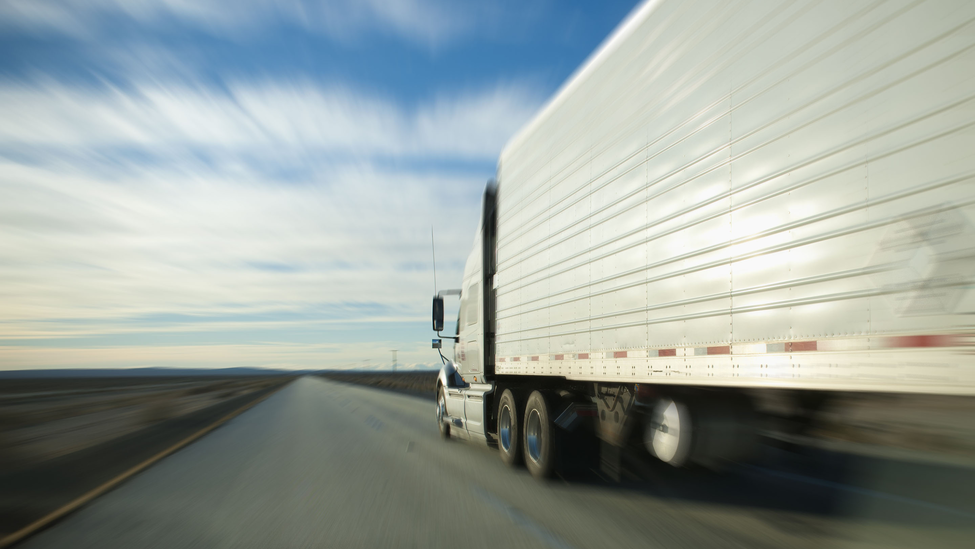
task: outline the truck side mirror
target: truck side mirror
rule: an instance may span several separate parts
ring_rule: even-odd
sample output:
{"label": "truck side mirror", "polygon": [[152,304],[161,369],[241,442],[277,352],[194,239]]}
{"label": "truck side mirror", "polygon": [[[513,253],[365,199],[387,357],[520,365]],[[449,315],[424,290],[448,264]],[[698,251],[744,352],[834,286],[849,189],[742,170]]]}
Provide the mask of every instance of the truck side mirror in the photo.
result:
{"label": "truck side mirror", "polygon": [[433,331],[439,332],[443,330],[444,322],[444,305],[443,298],[439,296],[435,296],[433,299],[432,315],[433,319]]}
{"label": "truck side mirror", "polygon": [[442,340],[440,339],[433,339],[432,342],[432,348],[438,349],[442,348]]}

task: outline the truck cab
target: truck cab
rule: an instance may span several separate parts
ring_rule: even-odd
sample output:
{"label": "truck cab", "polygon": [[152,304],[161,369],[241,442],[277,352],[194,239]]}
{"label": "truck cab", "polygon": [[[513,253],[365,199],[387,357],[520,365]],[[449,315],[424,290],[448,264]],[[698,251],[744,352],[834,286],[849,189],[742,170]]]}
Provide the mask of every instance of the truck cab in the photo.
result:
{"label": "truck cab", "polygon": [[[486,442],[493,441],[488,428],[494,385],[490,379],[493,368],[493,313],[491,306],[491,288],[485,289],[485,248],[493,255],[493,215],[496,186],[489,184],[484,197],[484,214],[475,237],[473,248],[466,261],[462,286],[459,290],[440,292],[434,299],[434,326],[438,333],[437,300],[441,300],[439,307],[439,326],[442,330],[443,294],[459,295],[460,303],[454,349],[454,361],[445,361],[438,378],[438,416],[442,434]],[[485,237],[489,239],[486,246]]]}

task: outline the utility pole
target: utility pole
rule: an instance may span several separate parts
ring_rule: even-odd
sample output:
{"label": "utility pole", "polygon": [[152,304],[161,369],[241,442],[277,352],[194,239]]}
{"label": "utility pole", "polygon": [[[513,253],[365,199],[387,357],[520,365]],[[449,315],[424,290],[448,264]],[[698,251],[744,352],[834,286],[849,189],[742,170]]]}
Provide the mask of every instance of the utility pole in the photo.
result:
{"label": "utility pole", "polygon": [[392,371],[394,372],[396,371],[397,363],[397,350],[393,349],[395,350],[391,350],[392,356]]}

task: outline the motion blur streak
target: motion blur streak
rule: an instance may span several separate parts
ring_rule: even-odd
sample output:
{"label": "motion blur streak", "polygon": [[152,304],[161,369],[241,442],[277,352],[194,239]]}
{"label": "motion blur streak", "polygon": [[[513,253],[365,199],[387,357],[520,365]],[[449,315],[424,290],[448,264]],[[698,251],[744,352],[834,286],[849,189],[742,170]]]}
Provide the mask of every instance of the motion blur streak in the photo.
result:
{"label": "motion blur streak", "polygon": [[[258,365],[304,367],[330,359],[334,365],[362,360],[361,349],[351,350],[347,337],[322,340],[321,329],[347,323],[344,331],[381,332],[386,346],[402,349],[405,365],[424,364],[415,337],[402,342],[404,329],[420,320],[419,296],[426,293],[431,276],[425,256],[430,217],[446,209],[445,221],[460,222],[465,175],[396,169],[388,165],[395,162],[492,161],[506,138],[538,104],[528,91],[508,87],[466,97],[444,98],[410,110],[358,90],[332,91],[307,84],[280,82],[273,84],[236,84],[227,93],[195,86],[158,84],[127,89],[46,84],[0,84],[0,151],[20,160],[0,159],[0,254],[0,301],[0,360],[4,369],[79,366],[187,365],[187,356],[198,365],[236,366],[249,354]],[[441,236],[445,254],[467,242],[466,236]]]}
{"label": "motion blur streak", "polygon": [[[973,533],[971,521],[929,509],[764,475],[730,473],[720,477],[646,464],[648,482],[628,482],[616,487],[592,477],[540,484],[530,479],[527,472],[507,469],[493,451],[466,443],[442,443],[431,420],[432,401],[311,378],[302,378],[200,441],[178,453],[49,530],[28,541],[23,547],[321,547],[671,547],[760,547],[963,546]],[[910,467],[900,470],[924,497],[932,496],[922,485],[936,479],[938,468]],[[889,468],[883,461],[858,467]],[[886,482],[860,475],[859,482]],[[968,500],[963,511],[975,511]],[[381,430],[369,425],[381,421]]]}
{"label": "motion blur streak", "polygon": [[644,0],[494,0],[0,0],[0,542],[30,547],[402,547],[460,549],[970,547],[975,536],[975,4],[972,0]]}
{"label": "motion blur streak", "polygon": [[[387,348],[399,349],[400,368],[433,367],[422,347],[422,301],[432,277],[427,256],[430,220],[466,230],[440,236],[443,274],[459,271],[481,182],[492,173],[504,141],[538,109],[547,90],[537,77],[499,65],[485,72],[469,62],[499,29],[527,16],[510,1],[470,7],[443,0],[201,0],[10,0],[0,4],[0,222],[0,369],[91,367],[223,367],[244,365],[276,368],[341,367],[387,364]],[[360,341],[373,342],[381,351],[364,357]],[[456,76],[456,65],[471,71]]]}

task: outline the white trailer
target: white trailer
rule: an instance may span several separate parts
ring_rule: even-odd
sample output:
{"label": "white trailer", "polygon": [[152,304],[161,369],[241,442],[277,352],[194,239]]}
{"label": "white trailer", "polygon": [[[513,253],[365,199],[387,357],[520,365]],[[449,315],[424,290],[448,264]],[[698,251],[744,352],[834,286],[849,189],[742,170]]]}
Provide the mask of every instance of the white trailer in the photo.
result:
{"label": "white trailer", "polygon": [[[480,228],[464,273],[454,360],[446,362],[439,381],[438,420],[444,432],[498,444],[502,457],[511,464],[523,458],[534,475],[549,475],[557,464],[556,433],[578,424],[578,415],[596,413],[595,428],[603,440],[619,446],[634,432],[643,432],[649,451],[675,465],[737,456],[746,451],[755,423],[748,393],[781,390],[806,403],[843,391],[975,395],[975,43],[975,1],[743,2],[650,0],[637,8],[501,153],[496,184],[487,188]],[[442,329],[442,299],[435,298],[434,330]]]}

